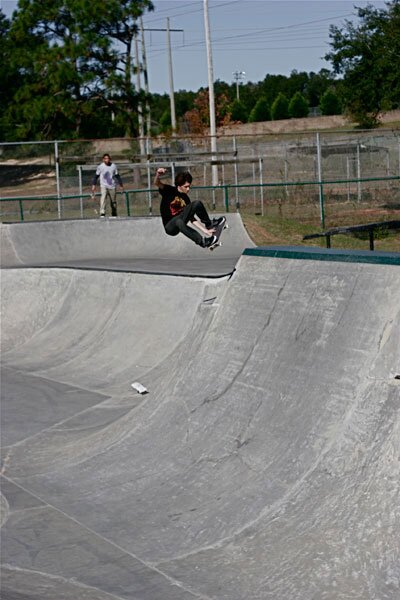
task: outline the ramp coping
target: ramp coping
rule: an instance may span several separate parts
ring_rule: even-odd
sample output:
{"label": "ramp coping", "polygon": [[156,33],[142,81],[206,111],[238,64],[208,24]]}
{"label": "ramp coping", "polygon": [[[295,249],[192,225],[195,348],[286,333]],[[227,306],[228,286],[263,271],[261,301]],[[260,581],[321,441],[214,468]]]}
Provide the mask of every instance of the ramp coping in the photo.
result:
{"label": "ramp coping", "polygon": [[394,252],[369,251],[319,248],[309,247],[285,246],[270,246],[264,247],[246,248],[242,255],[278,258],[340,262],[377,264],[384,265],[395,265],[400,266],[400,253]]}

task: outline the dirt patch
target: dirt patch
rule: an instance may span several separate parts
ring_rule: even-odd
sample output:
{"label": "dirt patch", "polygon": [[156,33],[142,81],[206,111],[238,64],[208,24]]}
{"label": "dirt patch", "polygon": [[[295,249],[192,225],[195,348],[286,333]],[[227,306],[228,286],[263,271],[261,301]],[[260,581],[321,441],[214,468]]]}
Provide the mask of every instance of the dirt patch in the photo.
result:
{"label": "dirt patch", "polygon": [[0,183],[1,193],[3,197],[7,197],[27,195],[32,196],[39,194],[50,194],[55,193],[55,173],[54,168],[48,167],[42,164],[25,164],[21,165],[9,164],[5,165],[4,163],[0,165]]}

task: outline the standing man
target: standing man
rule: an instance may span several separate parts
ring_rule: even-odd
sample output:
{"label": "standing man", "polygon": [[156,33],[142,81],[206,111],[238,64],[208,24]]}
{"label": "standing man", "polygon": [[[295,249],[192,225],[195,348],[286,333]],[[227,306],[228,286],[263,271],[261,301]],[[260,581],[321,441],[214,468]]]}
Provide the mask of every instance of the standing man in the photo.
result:
{"label": "standing man", "polygon": [[111,217],[117,217],[117,211],[116,192],[117,194],[116,184],[118,183],[122,191],[124,189],[122,181],[117,169],[116,165],[112,162],[109,154],[105,153],[102,158],[102,163],[97,168],[92,181],[92,194],[95,194],[97,181],[100,177],[101,198],[100,201],[100,217],[105,217],[106,209],[106,202],[108,197],[111,207]]}
{"label": "standing man", "polygon": [[[226,220],[225,217],[211,220],[202,202],[198,200],[191,202],[188,195],[192,181],[192,175],[188,172],[182,172],[177,174],[175,178],[175,187],[162,182],[160,177],[166,173],[166,168],[158,168],[155,175],[154,184],[158,187],[161,198],[160,211],[165,231],[169,236],[175,236],[181,232],[201,247],[208,247],[215,243],[218,239],[213,234],[217,226]],[[197,231],[188,224],[189,222],[200,231]]]}

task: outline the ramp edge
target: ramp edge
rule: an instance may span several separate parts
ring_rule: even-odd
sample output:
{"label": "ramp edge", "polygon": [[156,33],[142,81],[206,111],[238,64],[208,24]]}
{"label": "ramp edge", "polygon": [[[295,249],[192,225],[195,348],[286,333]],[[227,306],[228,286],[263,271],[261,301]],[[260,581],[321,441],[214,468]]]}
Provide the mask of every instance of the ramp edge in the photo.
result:
{"label": "ramp edge", "polygon": [[390,252],[349,250],[327,249],[310,247],[282,246],[269,246],[265,247],[246,248],[242,255],[276,258],[280,258],[304,260],[312,260],[336,262],[363,263],[386,265],[396,265],[400,266],[400,253],[394,252]]}

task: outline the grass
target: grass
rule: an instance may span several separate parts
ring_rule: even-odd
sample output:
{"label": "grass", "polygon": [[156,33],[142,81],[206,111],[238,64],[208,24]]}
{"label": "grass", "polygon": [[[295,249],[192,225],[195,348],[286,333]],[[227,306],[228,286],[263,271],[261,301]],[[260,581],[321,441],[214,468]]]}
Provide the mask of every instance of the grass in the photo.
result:
{"label": "grass", "polygon": [[[275,211],[269,211],[263,216],[255,214],[245,210],[241,213],[244,224],[250,236],[256,245],[260,246],[277,245],[298,245],[303,246],[326,247],[326,238],[319,238],[311,240],[303,241],[303,237],[308,234],[318,233],[322,231],[319,216],[309,208],[305,207],[300,210],[293,207],[291,211],[287,210],[285,215],[279,214]],[[400,218],[400,210],[392,210],[372,208],[361,208],[344,207],[330,211],[328,206],[327,213],[328,217],[325,223],[325,230],[339,226],[348,226],[388,220],[396,220]],[[369,250],[368,234],[357,234],[357,238],[353,235],[336,235],[331,237],[331,247],[339,249]],[[375,250],[400,252],[400,230],[394,233],[378,232],[375,237]]]}

